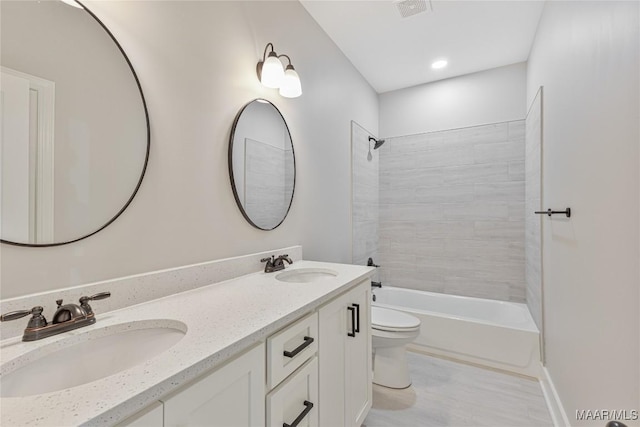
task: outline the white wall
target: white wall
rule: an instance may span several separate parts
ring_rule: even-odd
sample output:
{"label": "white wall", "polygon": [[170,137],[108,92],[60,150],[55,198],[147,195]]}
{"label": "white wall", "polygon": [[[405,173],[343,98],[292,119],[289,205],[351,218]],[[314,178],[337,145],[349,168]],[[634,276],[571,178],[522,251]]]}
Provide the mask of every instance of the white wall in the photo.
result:
{"label": "white wall", "polygon": [[[639,142],[640,138],[639,77],[639,2],[555,2],[546,3],[528,65],[527,97],[532,100],[539,86],[544,86],[543,119],[543,203],[545,208],[572,208],[572,219],[543,220],[543,257],[544,315],[547,367],[572,425],[605,425],[603,421],[581,422],[575,421],[576,409],[640,409],[639,292]],[[637,421],[624,421],[628,425],[640,425]]]}
{"label": "white wall", "polygon": [[[143,272],[299,244],[303,244],[305,258],[341,262],[350,262],[350,121],[355,120],[373,131],[377,131],[378,103],[376,94],[298,2],[275,2],[89,1],[89,5],[113,32],[129,56],[139,76],[149,107],[152,143],[149,167],[140,191],[131,205],[117,221],[98,234],[75,244],[51,248],[25,248],[0,245],[2,294],[4,298]],[[230,129],[236,113],[246,102],[259,97],[269,99],[280,108],[290,127],[296,154],[298,173],[292,209],[284,223],[274,232],[256,230],[245,221],[235,203],[228,176],[227,152]],[[286,99],[259,84],[254,70],[267,42],[273,42],[277,52],[289,54],[302,80],[303,94],[300,98]]]}
{"label": "white wall", "polygon": [[503,122],[523,119],[526,114],[526,63],[520,63],[507,66],[381,94],[379,98],[380,108],[380,136],[384,138]]}

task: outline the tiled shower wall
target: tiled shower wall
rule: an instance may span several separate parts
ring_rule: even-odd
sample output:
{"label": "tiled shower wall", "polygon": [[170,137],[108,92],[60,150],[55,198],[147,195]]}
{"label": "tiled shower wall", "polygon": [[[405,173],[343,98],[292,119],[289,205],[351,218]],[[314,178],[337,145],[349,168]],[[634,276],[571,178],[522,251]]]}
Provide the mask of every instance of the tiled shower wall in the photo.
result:
{"label": "tiled shower wall", "polygon": [[265,143],[246,138],[245,147],[245,178],[244,201],[243,205],[248,215],[256,225],[269,229],[278,224],[287,212],[293,189],[293,155],[291,149],[287,150]]}
{"label": "tiled shower wall", "polygon": [[541,263],[541,216],[532,212],[541,210],[541,150],[542,126],[542,92],[539,91],[533,102],[526,119],[525,158],[525,265],[526,291],[526,301],[533,318],[539,330],[543,331],[542,318],[542,286]]}
{"label": "tiled shower wall", "polygon": [[351,134],[352,144],[352,251],[352,264],[365,265],[370,256],[377,262],[378,256],[378,234],[379,216],[378,209],[379,189],[378,185],[379,175],[379,150],[372,150],[372,160],[368,161],[369,143],[368,139],[371,134],[353,121]]}
{"label": "tiled shower wall", "polygon": [[389,285],[444,293],[511,301],[524,302],[526,293],[524,267],[525,127],[524,120],[387,139],[380,149],[379,180],[379,237],[378,248],[381,280]]}

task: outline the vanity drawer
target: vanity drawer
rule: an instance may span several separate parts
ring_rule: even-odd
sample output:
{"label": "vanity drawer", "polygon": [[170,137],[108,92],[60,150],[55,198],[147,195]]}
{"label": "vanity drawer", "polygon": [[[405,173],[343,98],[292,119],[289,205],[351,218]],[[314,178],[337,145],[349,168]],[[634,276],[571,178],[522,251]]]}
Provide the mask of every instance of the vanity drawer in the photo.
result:
{"label": "vanity drawer", "polygon": [[306,361],[316,353],[318,344],[318,317],[317,313],[312,313],[273,335],[267,339],[267,383],[268,389],[271,389],[292,373]]}
{"label": "vanity drawer", "polygon": [[313,356],[302,368],[267,395],[266,401],[267,411],[267,427],[293,426],[304,427],[318,427],[318,366],[317,357]]}

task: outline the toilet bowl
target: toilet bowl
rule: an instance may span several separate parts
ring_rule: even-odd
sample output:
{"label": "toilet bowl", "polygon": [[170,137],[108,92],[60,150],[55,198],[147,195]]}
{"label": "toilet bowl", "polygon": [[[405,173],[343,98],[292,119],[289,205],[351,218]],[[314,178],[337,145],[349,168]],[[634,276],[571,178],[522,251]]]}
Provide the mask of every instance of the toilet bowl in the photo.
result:
{"label": "toilet bowl", "polygon": [[409,387],[411,383],[406,356],[405,345],[413,341],[419,334],[421,323],[419,319],[409,314],[395,310],[380,307],[372,306],[371,316],[372,320],[372,342],[374,357],[374,374],[373,383],[387,387],[400,389]]}

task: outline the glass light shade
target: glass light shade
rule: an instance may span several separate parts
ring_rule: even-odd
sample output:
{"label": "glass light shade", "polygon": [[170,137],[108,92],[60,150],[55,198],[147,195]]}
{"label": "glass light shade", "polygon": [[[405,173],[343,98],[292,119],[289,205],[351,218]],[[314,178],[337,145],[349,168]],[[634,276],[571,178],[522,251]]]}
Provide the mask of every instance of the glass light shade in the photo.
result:
{"label": "glass light shade", "polygon": [[278,88],[281,86],[284,75],[284,70],[281,62],[272,51],[262,65],[261,78],[261,82],[265,87],[272,88]]}
{"label": "glass light shade", "polygon": [[61,0],[62,2],[66,4],[77,8],[82,8],[80,9],[84,8],[78,3],[74,0]]}
{"label": "glass light shade", "polygon": [[446,67],[448,63],[448,61],[444,59],[440,59],[442,60],[438,60],[432,63],[431,67],[434,69],[440,69]]}
{"label": "glass light shade", "polygon": [[284,97],[291,98],[299,97],[302,93],[301,84],[298,74],[290,64],[284,73],[283,81],[279,91],[280,95]]}

